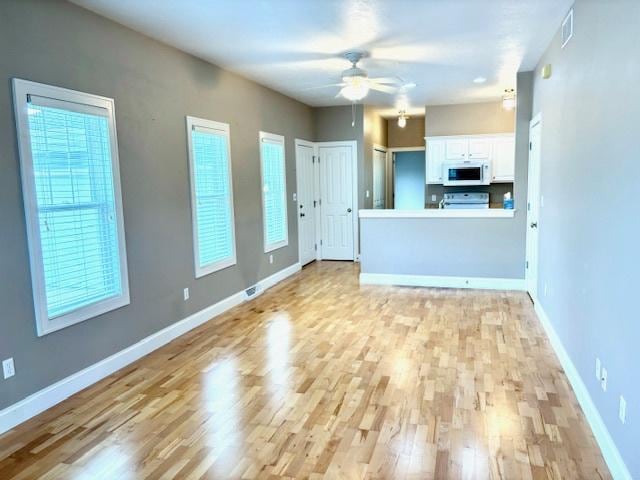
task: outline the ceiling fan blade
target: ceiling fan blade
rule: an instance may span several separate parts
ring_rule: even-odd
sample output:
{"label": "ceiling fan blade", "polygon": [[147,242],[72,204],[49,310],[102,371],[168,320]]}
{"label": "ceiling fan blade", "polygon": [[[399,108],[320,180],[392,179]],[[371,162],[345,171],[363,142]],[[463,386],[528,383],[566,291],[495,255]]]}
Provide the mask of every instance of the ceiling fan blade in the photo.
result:
{"label": "ceiling fan blade", "polygon": [[345,83],[336,83],[332,84],[328,84],[317,86],[316,86],[305,88],[305,90],[313,90],[326,88],[335,87],[341,87],[345,86]]}
{"label": "ceiling fan blade", "polygon": [[403,83],[402,79],[401,79],[397,77],[379,77],[375,78],[370,78],[370,80],[376,83],[381,84],[401,84]]}
{"label": "ceiling fan blade", "polygon": [[374,90],[389,94],[394,94],[397,92],[397,88],[371,82],[370,81],[369,88],[372,90]]}

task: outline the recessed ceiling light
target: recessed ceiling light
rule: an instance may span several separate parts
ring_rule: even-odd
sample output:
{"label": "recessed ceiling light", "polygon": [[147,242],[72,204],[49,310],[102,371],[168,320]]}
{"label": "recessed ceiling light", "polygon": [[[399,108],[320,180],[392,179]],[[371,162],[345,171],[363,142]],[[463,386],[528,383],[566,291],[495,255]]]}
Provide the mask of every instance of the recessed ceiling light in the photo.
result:
{"label": "recessed ceiling light", "polygon": [[481,77],[476,77],[473,81],[474,83],[479,84],[485,83],[488,80],[484,77],[480,76]]}

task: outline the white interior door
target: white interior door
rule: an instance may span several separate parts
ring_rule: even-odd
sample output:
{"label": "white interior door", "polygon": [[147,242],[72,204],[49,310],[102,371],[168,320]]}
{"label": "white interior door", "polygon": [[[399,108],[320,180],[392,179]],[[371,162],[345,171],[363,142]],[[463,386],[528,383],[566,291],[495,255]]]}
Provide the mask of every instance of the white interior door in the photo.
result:
{"label": "white interior door", "polygon": [[380,150],[374,147],[373,154],[373,209],[384,209],[385,207],[386,161],[386,152]]}
{"label": "white interior door", "polygon": [[537,300],[538,268],[539,213],[540,207],[540,171],[541,149],[541,119],[538,117],[531,121],[530,130],[530,145],[528,169],[528,192],[527,215],[527,227],[526,264],[525,277],[528,291],[533,299]]}
{"label": "white interior door", "polygon": [[308,142],[296,141],[296,160],[297,194],[298,207],[297,211],[298,219],[299,253],[299,260],[302,266],[316,259],[316,220],[315,216],[316,212],[315,191],[315,154],[314,145]]}
{"label": "white interior door", "polygon": [[351,146],[320,146],[318,151],[320,171],[321,228],[322,234],[321,250],[323,259],[338,260],[354,260],[354,216],[357,215],[353,189],[355,155]]}

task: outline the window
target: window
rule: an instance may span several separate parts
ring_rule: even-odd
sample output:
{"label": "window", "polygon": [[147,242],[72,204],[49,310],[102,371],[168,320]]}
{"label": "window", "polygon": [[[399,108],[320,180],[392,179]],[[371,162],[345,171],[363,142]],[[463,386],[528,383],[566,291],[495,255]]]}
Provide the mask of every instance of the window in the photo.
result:
{"label": "window", "polygon": [[260,132],[259,138],[260,142],[261,173],[262,181],[262,196],[264,231],[264,252],[266,253],[282,247],[288,245],[288,232],[286,198],[286,186],[284,140],[283,136]]}
{"label": "window", "polygon": [[190,173],[195,265],[195,273],[197,278],[236,264],[230,146],[230,129],[228,124],[220,123],[187,116]]}
{"label": "window", "polygon": [[20,153],[23,189],[37,329],[40,336],[129,304],[129,294],[119,173],[118,154],[113,100],[106,98],[22,80],[15,79],[13,84]]}

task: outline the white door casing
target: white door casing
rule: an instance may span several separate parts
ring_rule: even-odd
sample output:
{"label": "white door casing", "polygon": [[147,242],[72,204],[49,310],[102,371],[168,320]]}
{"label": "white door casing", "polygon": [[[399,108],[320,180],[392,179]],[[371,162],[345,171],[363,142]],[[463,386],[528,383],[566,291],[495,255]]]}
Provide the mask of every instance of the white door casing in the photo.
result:
{"label": "white door casing", "polygon": [[356,155],[355,142],[325,142],[319,144],[318,149],[320,180],[321,247],[321,255],[323,259],[336,260],[355,260],[357,256],[357,185],[354,189],[354,184],[357,179]]}
{"label": "white door casing", "polygon": [[316,148],[314,143],[296,139],[295,143],[296,151],[297,206],[296,211],[298,223],[298,236],[299,258],[301,265],[305,265],[310,262],[316,259],[316,220],[317,204],[315,164]]}
{"label": "white door casing", "polygon": [[384,150],[379,147],[374,147],[373,152],[373,209],[382,209],[386,208],[386,204],[385,200],[386,196],[386,150]]}
{"label": "white door casing", "polygon": [[540,113],[530,123],[529,141],[528,184],[527,211],[526,263],[525,278],[527,289],[534,301],[537,301],[538,265],[538,259],[540,192],[541,137],[542,121]]}

